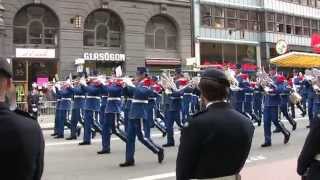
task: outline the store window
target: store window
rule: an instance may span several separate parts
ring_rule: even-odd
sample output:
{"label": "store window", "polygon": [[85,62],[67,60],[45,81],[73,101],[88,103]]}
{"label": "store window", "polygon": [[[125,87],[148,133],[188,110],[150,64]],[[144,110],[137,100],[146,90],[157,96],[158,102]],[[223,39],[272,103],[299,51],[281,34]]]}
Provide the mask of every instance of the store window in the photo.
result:
{"label": "store window", "polygon": [[110,47],[121,48],[123,43],[122,44],[123,27],[122,22],[119,16],[116,14],[110,11],[106,10],[98,10],[93,12],[86,18],[84,28],[84,46]]}
{"label": "store window", "polygon": [[316,0],[316,7],[319,8],[320,8],[320,0]]}
{"label": "store window", "polygon": [[318,24],[317,20],[311,20],[311,32],[314,33],[318,32]]}
{"label": "store window", "polygon": [[277,14],[276,19],[276,24],[277,22],[276,27],[276,31],[280,33],[284,33],[285,31],[284,17],[285,16],[281,14]]}
{"label": "store window", "polygon": [[248,12],[246,11],[240,11],[242,10],[238,11],[239,15],[238,16],[240,20],[239,27],[241,30],[245,30],[248,29]]}
{"label": "store window", "polygon": [[176,50],[177,48],[177,30],[175,25],[167,18],[163,16],[155,16],[151,18],[147,24],[146,31],[145,40],[145,44],[146,48],[153,49],[163,49]]}
{"label": "store window", "polygon": [[238,27],[237,13],[236,13],[237,11],[233,9],[226,9],[226,14],[227,24],[227,28],[231,28],[234,29]]}
{"label": "store window", "polygon": [[303,19],[303,35],[309,36],[310,34],[310,20],[308,19]]}
{"label": "store window", "polygon": [[58,19],[54,12],[48,8],[42,5],[30,5],[21,9],[16,15],[14,19],[13,38],[13,42],[16,44],[22,44],[49,45],[56,46],[58,39],[58,30],[59,24]]}

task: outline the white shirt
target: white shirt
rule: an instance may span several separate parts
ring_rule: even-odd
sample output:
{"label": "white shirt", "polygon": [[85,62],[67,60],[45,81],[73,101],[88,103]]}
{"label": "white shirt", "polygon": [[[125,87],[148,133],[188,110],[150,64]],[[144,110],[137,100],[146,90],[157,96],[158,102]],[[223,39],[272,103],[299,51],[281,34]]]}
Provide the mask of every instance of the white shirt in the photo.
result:
{"label": "white shirt", "polygon": [[218,100],[216,101],[211,101],[207,103],[206,108],[207,108],[212,105],[215,104],[224,102],[225,103],[228,101],[226,100]]}

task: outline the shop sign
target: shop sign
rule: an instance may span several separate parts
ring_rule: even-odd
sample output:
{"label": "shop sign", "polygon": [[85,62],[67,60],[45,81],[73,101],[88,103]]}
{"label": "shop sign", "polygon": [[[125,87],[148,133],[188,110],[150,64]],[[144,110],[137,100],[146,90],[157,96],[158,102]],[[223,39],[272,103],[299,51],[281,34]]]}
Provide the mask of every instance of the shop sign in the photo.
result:
{"label": "shop sign", "polygon": [[314,52],[316,53],[320,53],[320,34],[316,33],[314,33],[311,38],[311,46]]}
{"label": "shop sign", "polygon": [[111,53],[90,53],[86,52],[85,54],[84,52],[84,59],[87,61],[111,61],[124,62],[126,58],[125,54]]}
{"label": "shop sign", "polygon": [[56,58],[56,56],[55,54],[56,50],[54,49],[40,49],[22,48],[16,48],[16,58],[44,58],[49,59]]}
{"label": "shop sign", "polygon": [[287,52],[288,48],[288,45],[286,41],[284,40],[279,40],[276,44],[276,52],[280,55],[281,55]]}

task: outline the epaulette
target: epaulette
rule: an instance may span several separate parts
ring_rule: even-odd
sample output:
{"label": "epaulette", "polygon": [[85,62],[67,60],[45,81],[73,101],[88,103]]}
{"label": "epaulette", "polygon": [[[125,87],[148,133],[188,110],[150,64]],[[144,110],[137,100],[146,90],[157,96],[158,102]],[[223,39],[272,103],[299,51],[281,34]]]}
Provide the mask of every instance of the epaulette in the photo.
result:
{"label": "epaulette", "polygon": [[37,120],[27,112],[17,109],[13,111],[15,113],[22,116],[29,118],[33,120]]}

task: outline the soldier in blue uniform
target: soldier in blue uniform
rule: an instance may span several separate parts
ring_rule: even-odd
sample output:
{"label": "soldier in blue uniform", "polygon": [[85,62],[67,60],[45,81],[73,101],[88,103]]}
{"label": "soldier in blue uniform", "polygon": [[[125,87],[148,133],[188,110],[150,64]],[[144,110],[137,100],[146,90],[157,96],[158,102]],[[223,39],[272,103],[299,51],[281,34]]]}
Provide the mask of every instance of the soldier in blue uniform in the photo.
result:
{"label": "soldier in blue uniform", "polygon": [[264,130],[265,142],[260,146],[263,147],[268,147],[272,145],[271,138],[271,122],[273,122],[276,127],[280,129],[284,136],[284,144],[288,144],[290,137],[290,133],[284,126],[282,122],[278,120],[278,112],[280,101],[280,95],[283,91],[283,87],[281,84],[277,83],[271,83],[273,84],[269,84],[267,89],[265,89],[266,93],[264,97],[264,109],[263,114],[264,126]]}
{"label": "soldier in blue uniform", "polygon": [[127,138],[128,140],[126,146],[126,159],[124,163],[120,164],[120,167],[134,166],[135,162],[134,158],[135,148],[135,141],[137,136],[139,140],[143,144],[154,153],[158,155],[158,163],[162,163],[164,156],[164,152],[162,148],[157,145],[150,139],[144,137],[141,126],[143,119],[147,118],[146,111],[147,106],[148,102],[148,98],[152,92],[152,90],[144,85],[142,81],[145,77],[146,73],[146,68],[142,67],[138,67],[136,75],[136,86],[134,90],[133,98],[129,115],[128,131]]}
{"label": "soldier in blue uniform", "polygon": [[[174,121],[181,129],[183,126],[181,120],[181,114],[182,98],[183,92],[181,91],[177,91],[171,90],[172,92],[167,93],[167,101],[165,118],[165,122],[167,134],[167,143],[162,146],[165,147],[171,147],[175,145],[174,134],[174,130],[173,125],[174,127]],[[177,87],[179,88],[179,83],[178,79],[182,77],[181,70],[180,68],[176,69],[176,73],[175,78]]]}
{"label": "soldier in blue uniform", "polygon": [[[193,92],[193,88],[191,86],[187,86],[183,91],[182,106],[182,124],[186,123],[187,119],[190,117],[191,113],[192,100]],[[180,82],[183,84],[179,84],[185,86],[189,83],[188,79],[184,79],[186,80]]]}
{"label": "soldier in blue uniform", "polygon": [[315,93],[313,89],[311,80],[305,79],[303,82],[304,87],[305,85],[305,90],[307,94],[307,105],[309,121],[310,125],[306,127],[310,127],[311,123],[312,125],[313,119],[313,109],[314,99]]}
{"label": "soldier in blue uniform", "polygon": [[[280,82],[277,83],[283,87],[282,89],[282,93],[280,95],[280,110],[281,112],[284,116],[289,122],[292,126],[292,130],[294,131],[296,129],[297,125],[296,121],[289,115],[288,110],[289,100],[290,90],[287,83],[283,80],[285,80],[285,77],[281,76],[279,79]],[[277,131],[280,132],[280,131],[281,130]]]}
{"label": "soldier in blue uniform", "polygon": [[253,99],[253,109],[256,116],[261,120],[262,118],[262,105],[263,93],[263,89],[260,85],[256,84],[255,88],[254,86]]}
{"label": "soldier in blue uniform", "polygon": [[301,115],[304,117],[306,114],[306,99],[307,99],[305,94],[303,90],[303,77],[299,75],[298,75],[296,71],[294,71],[294,75],[291,81],[292,82],[292,86],[293,90],[301,95],[302,99],[298,104],[292,104],[294,103],[290,102],[291,110],[292,119],[293,118],[295,118],[295,105],[299,108],[302,113]]}
{"label": "soldier in blue uniform", "polygon": [[314,126],[315,121],[319,120],[320,119],[315,117],[317,117],[318,114],[319,116],[320,110],[320,89],[318,85],[314,85],[313,87],[314,91],[314,95],[313,108],[313,118],[314,118],[311,124],[309,125]]}
{"label": "soldier in blue uniform", "polygon": [[77,134],[79,137],[81,129],[82,128],[78,128],[78,124],[82,117],[81,116],[81,111],[83,110],[85,102],[85,93],[82,89],[78,81],[76,81],[73,88],[72,89],[74,95],[73,98],[73,102],[71,118],[71,134],[69,138],[66,139],[68,140],[72,140],[77,139]]}
{"label": "soldier in blue uniform", "polygon": [[60,104],[61,98],[60,94],[57,93],[56,88],[57,87],[53,87],[53,89],[52,90],[55,96],[56,101],[55,112],[54,128],[54,133],[50,135],[53,136],[57,136],[58,134],[58,132],[57,127],[60,114]]}
{"label": "soldier in blue uniform", "polygon": [[230,92],[231,99],[231,103],[234,108],[239,112],[245,115],[244,110],[244,106],[243,108],[245,97],[245,93],[241,86],[243,85],[243,80],[241,70],[241,66],[239,63],[237,66],[235,77],[238,82],[239,86],[239,88],[233,89],[231,89],[231,94]]}
{"label": "soldier in blue uniform", "polygon": [[128,134],[128,128],[129,118],[129,114],[133,98],[134,91],[134,87],[129,86],[125,86],[123,89],[124,101],[123,109],[124,113],[124,125],[126,134]]}
{"label": "soldier in blue uniform", "polygon": [[245,92],[244,106],[244,110],[245,114],[260,126],[261,124],[261,119],[258,118],[254,112],[253,114],[253,98],[254,94],[253,93],[254,89],[251,86],[248,80],[248,76],[243,80],[242,84],[244,84],[239,86],[242,87],[243,87],[243,91]]}
{"label": "soldier in blue uniform", "polygon": [[59,117],[58,115],[57,124],[57,136],[54,138],[64,138],[64,126],[67,120],[68,112],[70,112],[72,108],[72,102],[73,92],[71,86],[71,84],[66,82],[61,89],[60,91],[59,88],[56,88],[56,91],[61,97],[59,104],[60,103],[58,111]]}
{"label": "soldier in blue uniform", "polygon": [[90,145],[91,143],[91,135],[95,136],[91,132],[92,128],[94,128],[94,124],[93,126],[95,114],[99,112],[100,110],[100,106],[101,100],[100,96],[101,92],[101,83],[97,81],[92,81],[88,83],[90,85],[86,85],[83,81],[81,86],[83,91],[86,92],[86,99],[84,107],[85,112],[84,115],[84,131],[83,142],[79,143],[79,145]]}
{"label": "soldier in blue uniform", "polygon": [[104,114],[105,112],[104,119],[101,121],[103,122],[102,127],[102,150],[96,153],[101,154],[109,154],[110,152],[110,144],[111,134],[115,134],[117,136],[122,140],[125,142],[127,141],[126,134],[118,128],[119,126],[117,125],[118,121],[117,119],[122,109],[121,108],[121,104],[122,86],[120,81],[116,80],[112,80],[106,85],[102,85],[102,90],[103,92],[108,94],[107,102],[105,107]]}

